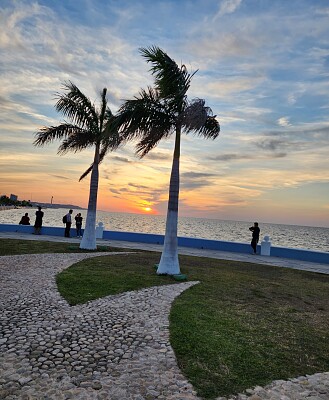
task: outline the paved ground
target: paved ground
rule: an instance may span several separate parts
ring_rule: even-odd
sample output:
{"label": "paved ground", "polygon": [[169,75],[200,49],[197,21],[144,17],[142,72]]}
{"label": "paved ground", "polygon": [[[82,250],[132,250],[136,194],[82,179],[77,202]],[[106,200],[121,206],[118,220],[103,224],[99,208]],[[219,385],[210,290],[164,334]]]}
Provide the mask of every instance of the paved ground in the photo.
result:
{"label": "paved ground", "polygon": [[[257,263],[262,264],[310,271],[320,273],[329,274],[329,264],[323,264],[275,257],[271,257],[258,255],[227,252],[211,250],[197,249],[183,247],[179,247],[179,254],[207,257],[219,259],[232,260]],[[0,238],[12,238],[30,240],[41,240],[61,242],[66,242],[79,243],[80,240],[76,238],[68,238],[56,236],[49,236],[43,235],[37,236],[29,234],[17,233],[0,232]],[[100,245],[109,245],[116,247],[131,249],[141,249],[162,252],[162,245],[120,241],[111,241],[99,239],[96,241]]]}
{"label": "paved ground", "polygon": [[[71,307],[59,296],[54,278],[58,272],[80,260],[109,253],[89,254],[49,254],[8,256],[0,257],[1,270],[0,291],[0,351],[2,355],[0,362],[0,398],[8,400],[64,400],[68,399],[127,400],[194,400],[198,399],[192,387],[179,370],[174,353],[169,343],[169,314],[172,301],[181,293],[198,282],[190,282],[146,289],[103,298],[79,306]],[[300,377],[287,381],[276,381],[264,388],[260,387],[249,389],[245,395],[232,396],[231,399],[270,400],[329,400],[329,373],[320,373],[310,376]],[[249,261],[328,273],[328,265],[298,262],[276,258],[182,248],[179,253],[226,259]],[[67,238],[1,233],[0,237],[67,242]],[[111,241],[112,246],[138,249],[161,250],[161,246]],[[106,240],[98,244],[110,244]],[[68,239],[77,243],[79,239]]]}

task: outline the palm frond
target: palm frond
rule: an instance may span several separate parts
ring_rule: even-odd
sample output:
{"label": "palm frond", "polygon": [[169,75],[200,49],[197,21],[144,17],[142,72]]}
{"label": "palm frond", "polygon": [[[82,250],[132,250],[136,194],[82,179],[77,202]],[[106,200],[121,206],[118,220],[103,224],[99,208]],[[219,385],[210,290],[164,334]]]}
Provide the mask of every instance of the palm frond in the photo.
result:
{"label": "palm frond", "polygon": [[113,151],[117,149],[122,143],[123,145],[123,138],[111,123],[108,123],[104,128],[101,142],[102,148],[105,147],[109,149],[106,151]]}
{"label": "palm frond", "polygon": [[[116,138],[111,137],[109,138],[103,139],[101,145],[101,150],[99,156],[99,164],[103,161],[107,153],[114,150],[118,147],[120,143],[118,144],[117,144],[119,136],[118,133]],[[93,167],[93,162],[88,169],[80,176],[79,181],[83,179],[92,171]]]}
{"label": "palm frond", "polygon": [[98,125],[98,116],[95,107],[87,97],[71,82],[64,83],[65,94],[57,94],[56,96],[58,100],[55,106],[56,110],[71,120],[72,124],[76,124],[82,128],[87,128],[91,131],[97,132],[99,128]]}
{"label": "palm frond", "polygon": [[149,88],[146,90],[141,90],[138,97],[136,97],[132,100],[127,100],[120,108],[115,118],[114,124],[120,133],[123,141],[131,140],[137,137],[143,137],[153,132],[158,132],[163,130],[164,134],[172,128],[174,116],[168,108],[168,104],[160,99],[159,94],[155,89]]}
{"label": "palm frond", "polygon": [[200,136],[214,139],[219,135],[220,129],[216,116],[214,118],[212,111],[210,107],[205,106],[205,100],[196,98],[192,100],[181,115],[181,121],[185,132],[188,133],[193,132]]}
{"label": "palm frond", "polygon": [[91,146],[95,145],[95,137],[91,136],[89,131],[74,126],[75,130],[65,139],[64,139],[58,149],[58,154],[65,154],[70,151],[79,152]]}
{"label": "palm frond", "polygon": [[80,176],[79,181],[79,182],[83,179],[91,172],[93,168],[93,164],[91,164],[91,166]]}
{"label": "palm frond", "polygon": [[187,68],[183,64],[180,68],[175,61],[166,54],[163,50],[156,46],[152,46],[148,48],[140,48],[140,52],[147,62],[152,64],[150,71],[155,77],[155,87],[163,98],[170,98],[175,99],[176,108],[182,108],[182,103],[190,86],[190,83],[193,76],[197,71],[193,72],[192,74],[188,73]]}
{"label": "palm frond", "polygon": [[136,154],[141,158],[142,158],[149,153],[148,152],[152,150],[155,146],[156,147],[161,140],[171,135],[172,133],[171,126],[169,127],[165,130],[163,130],[163,127],[154,126],[151,131],[149,131],[147,135],[146,135],[137,143],[136,148]]}
{"label": "palm frond", "polygon": [[218,136],[220,132],[220,127],[219,123],[216,118],[216,116],[208,116],[203,127],[196,131],[196,134],[203,137],[207,139],[216,139]]}
{"label": "palm frond", "polygon": [[205,123],[208,116],[208,114],[212,114],[210,107],[205,107],[205,101],[202,99],[195,99],[191,101],[184,111],[180,116],[182,124],[184,127],[185,131],[189,132],[200,129]]}
{"label": "palm frond", "polygon": [[48,144],[57,139],[64,139],[72,135],[76,134],[81,129],[71,124],[61,124],[61,125],[54,127],[55,126],[45,127],[42,128],[35,134],[36,138],[33,143],[36,146],[42,146]]}
{"label": "palm frond", "polygon": [[104,118],[104,122],[106,123],[114,118],[114,116],[110,108],[108,107],[107,106],[105,111]]}
{"label": "palm frond", "polygon": [[[120,146],[122,142],[122,138],[120,134],[119,135],[118,127],[116,123],[116,117],[114,116],[109,108],[107,108],[104,117],[104,124],[101,139],[102,148],[108,147],[107,151],[111,150],[111,151],[115,150]],[[102,155],[102,151],[101,149],[101,153]]]}

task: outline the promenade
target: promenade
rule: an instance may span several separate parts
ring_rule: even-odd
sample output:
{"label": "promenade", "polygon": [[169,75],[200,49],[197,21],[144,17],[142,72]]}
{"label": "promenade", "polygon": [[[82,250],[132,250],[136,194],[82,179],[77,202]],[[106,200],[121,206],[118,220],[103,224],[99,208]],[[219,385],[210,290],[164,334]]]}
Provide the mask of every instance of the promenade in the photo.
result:
{"label": "promenade", "polygon": [[[193,248],[179,247],[179,254],[220,259],[255,263],[302,270],[319,273],[329,274],[329,264],[317,263],[291,259],[277,257],[265,256],[250,254],[237,253],[213,250],[208,250]],[[63,242],[78,243],[81,241],[77,238],[68,238],[57,236],[42,235],[34,236],[36,235],[14,232],[0,232],[0,238],[6,238],[28,240]],[[97,239],[97,245],[107,246],[109,245],[114,247],[130,249],[138,249],[161,252],[163,245],[133,242]]]}
{"label": "promenade", "polygon": [[[152,288],[110,296],[81,305],[70,307],[57,291],[55,278],[58,272],[83,259],[114,254],[101,252],[90,254],[46,254],[6,256],[0,257],[1,280],[0,285],[0,301],[2,333],[0,337],[0,395],[0,399],[49,400],[81,399],[114,400],[197,400],[196,392],[179,370],[169,339],[169,314],[171,305],[175,298],[199,282],[188,282]],[[288,381],[276,381],[264,388],[260,387],[248,389],[247,394],[229,397],[240,400],[283,400],[296,399],[323,400],[329,398],[329,373],[319,373],[311,376],[297,377]],[[329,266],[268,257],[181,248],[180,253],[185,254],[275,265],[286,267],[289,261],[289,267],[321,273],[328,273]],[[10,233],[1,233],[0,238],[56,241],[78,243],[78,239]],[[98,244],[125,248],[129,251],[137,249],[160,251],[162,246],[135,243],[98,240]]]}

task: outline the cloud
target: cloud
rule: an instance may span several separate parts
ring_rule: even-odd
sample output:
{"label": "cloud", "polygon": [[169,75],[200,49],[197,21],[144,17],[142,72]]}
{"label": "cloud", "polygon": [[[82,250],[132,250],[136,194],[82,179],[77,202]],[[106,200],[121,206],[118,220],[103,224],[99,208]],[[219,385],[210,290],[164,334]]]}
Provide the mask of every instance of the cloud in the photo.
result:
{"label": "cloud", "polygon": [[214,15],[214,20],[216,20],[220,17],[224,16],[224,15],[233,13],[238,9],[241,4],[242,0],[222,0],[220,4],[219,9],[215,16]]}
{"label": "cloud", "polygon": [[146,159],[151,160],[165,160],[163,161],[171,160],[172,156],[171,154],[160,153],[158,152],[151,152],[147,154]]}
{"label": "cloud", "polygon": [[59,179],[68,180],[72,180],[70,178],[63,176],[51,174],[49,175]]}
{"label": "cloud", "polygon": [[278,125],[279,125],[283,127],[291,126],[290,121],[289,123],[289,118],[287,117],[282,117],[277,120]]}
{"label": "cloud", "polygon": [[287,153],[284,152],[271,154],[270,156],[268,155],[260,154],[252,152],[251,154],[229,154],[231,153],[210,157],[209,158],[210,160],[217,161],[239,161],[256,160],[274,158],[282,158],[287,156]]}
{"label": "cloud", "polygon": [[138,190],[142,190],[146,189],[150,190],[149,186],[137,184],[132,183],[128,183],[128,186],[132,187]]}
{"label": "cloud", "polygon": [[115,161],[122,163],[132,163],[132,161],[127,158],[118,156],[114,156],[111,158],[114,162]]}
{"label": "cloud", "polygon": [[230,154],[224,154],[216,156],[210,157],[209,158],[210,160],[219,161],[227,161],[240,160],[253,159],[256,157],[239,154],[232,154],[228,153]]}
{"label": "cloud", "polygon": [[190,171],[192,172],[185,172],[181,173],[180,185],[183,190],[194,190],[207,186],[211,186],[213,183],[213,179],[218,175],[211,173],[204,173],[194,172]]}
{"label": "cloud", "polygon": [[0,23],[2,27],[0,34],[0,45],[3,49],[7,48],[20,50],[27,51],[25,44],[25,37],[21,29],[19,28],[25,20],[28,20],[37,16],[42,16],[46,17],[50,9],[41,6],[37,3],[26,5],[16,2],[14,10],[10,9],[0,9]]}
{"label": "cloud", "polygon": [[115,189],[111,187],[110,186],[109,191],[114,194],[118,194],[118,196],[121,192],[119,189]]}
{"label": "cloud", "polygon": [[256,142],[255,141],[256,146],[264,150],[271,151],[276,151],[276,150],[286,146],[287,144],[287,143],[281,140],[273,139],[263,139],[263,140]]}

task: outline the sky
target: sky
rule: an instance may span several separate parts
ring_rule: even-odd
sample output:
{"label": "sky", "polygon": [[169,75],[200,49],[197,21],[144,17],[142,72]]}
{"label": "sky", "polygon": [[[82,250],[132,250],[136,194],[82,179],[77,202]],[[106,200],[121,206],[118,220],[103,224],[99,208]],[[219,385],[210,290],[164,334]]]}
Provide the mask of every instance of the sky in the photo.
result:
{"label": "sky", "polygon": [[[63,92],[63,82],[71,81],[97,105],[104,86],[108,89],[108,104],[114,114],[123,102],[136,96],[141,89],[154,83],[149,67],[138,51],[141,47],[159,46],[180,65],[184,63],[190,72],[196,71],[188,93],[189,98],[204,98],[220,123],[221,133],[214,141],[184,134],[181,143],[181,182],[179,216],[267,222],[329,227],[329,0],[105,0],[45,0],[35,1],[1,0],[0,8],[0,194],[16,194],[21,199],[44,202],[67,203],[88,207],[89,177],[78,183],[80,176],[93,160],[93,149],[61,156],[57,155],[58,141],[41,149],[33,146],[35,134],[41,127],[60,124],[65,120],[55,109],[55,94]],[[134,142],[109,154],[100,167],[98,209],[117,212],[166,214],[174,138],[170,136],[141,160],[135,154]]]}

